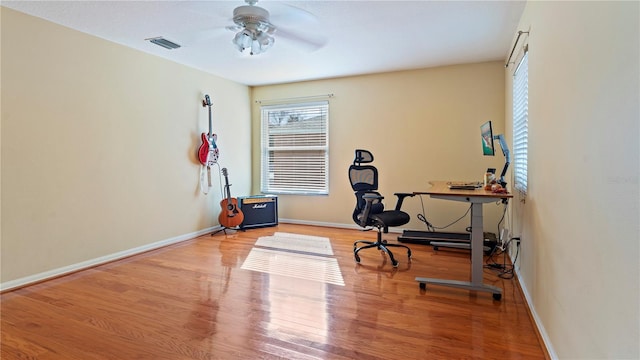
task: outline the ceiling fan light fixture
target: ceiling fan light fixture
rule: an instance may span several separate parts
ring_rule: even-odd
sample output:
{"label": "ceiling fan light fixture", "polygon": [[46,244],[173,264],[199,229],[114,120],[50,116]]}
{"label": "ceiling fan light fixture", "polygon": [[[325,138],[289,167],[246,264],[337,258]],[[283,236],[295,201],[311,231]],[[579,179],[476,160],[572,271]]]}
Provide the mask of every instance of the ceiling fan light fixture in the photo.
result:
{"label": "ceiling fan light fixture", "polygon": [[256,55],[262,53],[263,51],[260,45],[257,41],[253,41],[251,45],[251,50],[250,54],[252,55]]}
{"label": "ceiling fan light fixture", "polygon": [[250,47],[253,41],[253,35],[251,31],[247,29],[243,29],[237,33],[232,41],[236,46],[240,52],[243,52],[245,49]]}
{"label": "ceiling fan light fixture", "polygon": [[244,52],[246,49],[250,49],[250,55],[256,55],[262,53],[269,49],[274,43],[275,39],[266,32],[245,28],[236,34],[232,41],[236,46],[240,52]]}
{"label": "ceiling fan light fixture", "polygon": [[274,44],[275,40],[272,35],[276,32],[276,28],[269,20],[269,13],[266,9],[256,6],[257,0],[244,0],[248,5],[240,6],[234,9],[233,16],[233,20],[235,25],[243,29],[236,34],[232,41],[241,53],[250,48],[250,55],[256,55],[262,53],[269,49]]}
{"label": "ceiling fan light fixture", "polygon": [[260,32],[256,38],[257,41],[260,45],[264,52],[265,51],[271,47],[274,43],[275,41],[274,37],[273,37],[268,34],[264,32]]}

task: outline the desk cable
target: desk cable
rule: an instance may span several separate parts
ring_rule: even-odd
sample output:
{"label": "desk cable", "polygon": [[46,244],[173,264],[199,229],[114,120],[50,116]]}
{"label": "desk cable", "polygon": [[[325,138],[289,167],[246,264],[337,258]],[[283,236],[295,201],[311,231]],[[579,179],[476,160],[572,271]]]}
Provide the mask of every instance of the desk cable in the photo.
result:
{"label": "desk cable", "polygon": [[431,224],[428,220],[425,215],[425,210],[423,198],[424,197],[420,196],[421,205],[422,209],[422,213],[416,214],[417,218],[427,226],[428,231],[433,232],[437,230],[442,230],[448,228],[453,225],[465,218],[470,211],[472,207],[471,204],[468,208],[464,214],[460,217],[449,224],[443,227],[437,227]]}
{"label": "desk cable", "polygon": [[[520,237],[513,237],[508,240],[504,248],[504,250],[497,247],[495,247],[491,253],[487,258],[485,262],[484,268],[495,270],[498,272],[498,277],[505,279],[513,279],[515,272],[515,264],[517,260],[519,254],[520,244]],[[512,241],[516,241],[516,254],[512,264],[507,264],[506,257],[509,247]],[[495,257],[503,254],[503,262],[501,263],[496,262]]]}
{"label": "desk cable", "polygon": [[[498,236],[498,240],[500,241],[501,250],[504,250],[505,248],[503,241],[504,241],[501,236],[501,225],[505,218],[505,216],[507,212],[507,206],[508,205],[504,204],[502,215],[497,225],[497,231],[496,235]],[[496,203],[499,204],[500,204],[500,202]]]}
{"label": "desk cable", "polygon": [[[484,267],[498,271],[498,277],[505,279],[509,279],[513,278],[515,269],[513,264],[507,264],[506,256],[507,256],[510,246],[513,241],[516,241],[517,248],[515,257],[513,263],[515,264],[519,253],[520,237],[513,237],[505,242],[500,236],[502,224],[505,219],[507,211],[507,207],[504,202],[504,208],[501,217],[497,225],[498,234],[500,245],[494,247],[486,259]],[[497,262],[495,258],[500,255],[503,255],[502,263]],[[503,202],[497,202],[498,205]]]}
{"label": "desk cable", "polygon": [[[484,267],[486,269],[490,269],[498,271],[498,277],[505,279],[512,279],[515,273],[515,264],[518,260],[518,254],[520,254],[520,237],[512,237],[506,242],[504,247],[500,248],[496,246],[487,257]],[[511,264],[507,264],[507,254],[509,251],[509,246],[514,240],[516,243],[516,255],[513,259],[513,261]],[[502,264],[498,263],[494,257],[502,255]]]}

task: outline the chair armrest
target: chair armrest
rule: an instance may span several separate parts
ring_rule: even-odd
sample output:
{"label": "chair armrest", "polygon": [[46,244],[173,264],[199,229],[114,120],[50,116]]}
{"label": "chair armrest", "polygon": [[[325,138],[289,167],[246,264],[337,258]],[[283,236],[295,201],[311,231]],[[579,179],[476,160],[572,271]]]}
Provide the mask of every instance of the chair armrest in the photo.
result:
{"label": "chair armrest", "polygon": [[382,200],[384,197],[378,194],[372,193],[367,193],[363,195],[362,194],[362,199],[364,199],[366,203],[360,219],[360,226],[362,227],[366,227],[367,222],[372,206],[374,200]]}
{"label": "chair armrest", "polygon": [[396,211],[400,211],[401,208],[404,200],[407,197],[412,197],[416,195],[412,193],[394,193],[394,195],[398,197],[398,198],[395,209]]}
{"label": "chair armrest", "polygon": [[372,193],[367,193],[362,196],[362,198],[366,200],[364,201],[371,202],[376,199],[380,199],[380,200],[384,199],[384,197],[380,195]]}

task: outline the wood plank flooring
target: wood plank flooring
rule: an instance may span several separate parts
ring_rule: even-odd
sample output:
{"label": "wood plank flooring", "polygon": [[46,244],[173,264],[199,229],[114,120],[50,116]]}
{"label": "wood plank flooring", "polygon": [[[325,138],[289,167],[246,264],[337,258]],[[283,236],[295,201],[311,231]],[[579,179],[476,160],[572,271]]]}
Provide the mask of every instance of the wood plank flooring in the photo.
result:
{"label": "wood plank flooring", "polygon": [[[375,239],[375,232],[286,224],[273,227],[202,237],[6,293],[1,295],[1,339],[0,356],[3,360],[26,359],[300,359],[548,359],[515,280],[500,279],[493,270],[485,269],[485,282],[503,288],[502,301],[493,301],[491,294],[429,285],[426,291],[420,291],[415,276],[468,280],[470,275],[468,251],[436,251],[429,246],[410,244],[413,254],[412,263],[407,262],[406,253],[398,249],[393,252],[401,264],[396,270],[377,249],[361,251],[362,263],[358,265],[353,258],[353,241],[360,239]],[[342,286],[247,270],[240,268],[259,236],[270,236],[276,231],[328,237],[346,284]],[[386,234],[385,238],[393,242],[398,234]]]}

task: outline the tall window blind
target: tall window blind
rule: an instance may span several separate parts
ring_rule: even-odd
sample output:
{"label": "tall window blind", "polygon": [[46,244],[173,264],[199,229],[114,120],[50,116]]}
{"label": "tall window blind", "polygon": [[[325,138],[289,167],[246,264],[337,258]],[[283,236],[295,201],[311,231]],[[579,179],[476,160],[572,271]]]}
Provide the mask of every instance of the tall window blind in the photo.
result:
{"label": "tall window blind", "polygon": [[265,193],[314,194],[328,194],[328,115],[329,105],[327,101],[297,104],[262,106],[261,192]]}
{"label": "tall window blind", "polygon": [[513,89],[513,130],[514,184],[515,188],[525,194],[527,191],[527,176],[528,148],[528,53],[525,53],[514,74]]}

